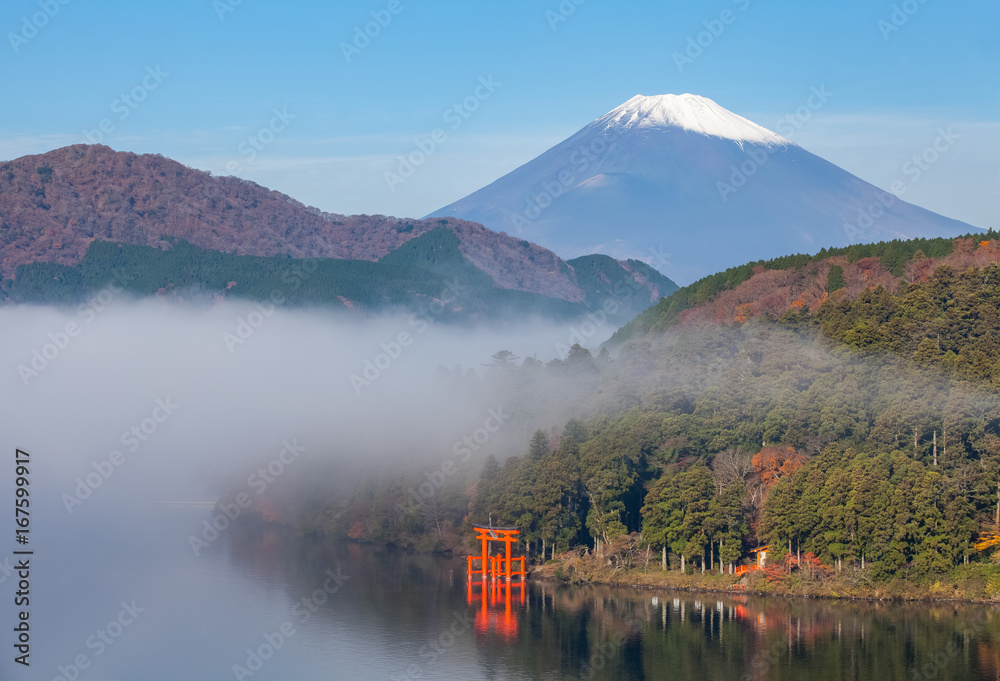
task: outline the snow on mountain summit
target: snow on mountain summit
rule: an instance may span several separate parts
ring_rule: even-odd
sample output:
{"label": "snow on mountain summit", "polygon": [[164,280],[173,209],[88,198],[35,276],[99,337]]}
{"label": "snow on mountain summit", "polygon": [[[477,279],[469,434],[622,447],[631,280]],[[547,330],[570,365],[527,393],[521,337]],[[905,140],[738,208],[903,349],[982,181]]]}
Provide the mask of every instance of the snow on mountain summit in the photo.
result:
{"label": "snow on mountain summit", "polygon": [[679,95],[670,94],[649,96],[637,95],[598,119],[594,123],[628,129],[641,128],[666,128],[675,127],[704,135],[734,140],[742,146],[743,141],[769,146],[781,146],[792,145],[790,141],[763,127],[720,106],[706,97],[686,93]]}

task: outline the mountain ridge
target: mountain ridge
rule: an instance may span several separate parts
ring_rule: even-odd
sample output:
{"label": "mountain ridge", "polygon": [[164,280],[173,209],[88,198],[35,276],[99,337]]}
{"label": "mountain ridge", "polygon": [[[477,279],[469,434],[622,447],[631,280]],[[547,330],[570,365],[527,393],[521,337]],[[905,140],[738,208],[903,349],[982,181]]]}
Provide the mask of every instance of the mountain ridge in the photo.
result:
{"label": "mountain ridge", "polygon": [[[43,261],[72,267],[80,263],[94,239],[167,249],[163,236],[183,240],[202,248],[236,255],[275,256],[377,261],[416,237],[442,226],[456,234],[462,256],[491,277],[495,287],[542,295],[572,303],[582,303],[588,294],[577,283],[572,267],[550,251],[528,241],[466,221],[449,218],[415,220],[376,215],[347,216],[323,212],[253,182],[192,169],[161,155],[122,153],[102,145],[76,145],[0,163],[0,274],[10,279],[18,266]],[[648,285],[652,303],[661,292],[655,283]]]}

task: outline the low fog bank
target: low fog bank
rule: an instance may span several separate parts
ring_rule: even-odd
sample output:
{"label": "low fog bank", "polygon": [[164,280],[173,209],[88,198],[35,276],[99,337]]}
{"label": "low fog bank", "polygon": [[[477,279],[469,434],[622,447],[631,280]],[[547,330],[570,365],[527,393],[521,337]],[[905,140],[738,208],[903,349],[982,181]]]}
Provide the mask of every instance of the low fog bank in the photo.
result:
{"label": "low fog bank", "polygon": [[[117,299],[112,304],[65,310],[43,307],[13,307],[0,310],[1,413],[5,449],[25,448],[34,456],[33,482],[40,490],[36,503],[69,515],[92,513],[95,506],[140,508],[157,501],[217,499],[220,492],[280,483],[264,475],[252,478],[258,470],[323,471],[325,486],[350,485],[360,471],[407,464],[434,468],[457,454],[472,474],[489,452],[501,458],[520,452],[534,428],[555,425],[514,416],[516,406],[505,402],[502,369],[485,367],[500,349],[544,362],[564,354],[575,341],[596,347],[614,328],[534,321],[506,330],[458,327],[404,315],[365,320],[337,312],[279,309],[230,302],[192,305],[158,300],[132,301]],[[572,413],[572,393],[551,398]]]}
{"label": "low fog bank", "polygon": [[[662,438],[672,457],[704,456],[744,442],[794,442],[812,454],[862,421],[875,424],[892,441],[905,441],[914,427],[937,428],[930,416],[884,419],[925,399],[924,415],[951,409],[964,412],[976,392],[933,371],[916,373],[892,358],[861,358],[821,337],[764,324],[679,330],[635,342],[614,362],[595,351],[614,329],[598,324],[555,324],[535,320],[510,329],[452,326],[401,314],[369,319],[329,311],[277,309],[240,303],[185,304],[160,300],[119,301],[102,308],[11,307],[0,310],[0,410],[5,451],[19,447],[33,452],[34,503],[59,518],[75,520],[150,508],[163,501],[213,501],[246,492],[254,498],[302,496],[321,504],[367,480],[373,484],[399,475],[411,486],[443,478],[466,489],[490,453],[500,460],[525,453],[534,430],[545,429],[554,448],[568,419],[622,414],[637,406],[649,423],[650,439]],[[684,423],[718,411],[719,434],[701,443]],[[13,470],[0,469],[0,482],[7,484]],[[571,347],[576,342],[589,347],[594,356]],[[792,421],[808,424],[806,432],[789,427]]]}

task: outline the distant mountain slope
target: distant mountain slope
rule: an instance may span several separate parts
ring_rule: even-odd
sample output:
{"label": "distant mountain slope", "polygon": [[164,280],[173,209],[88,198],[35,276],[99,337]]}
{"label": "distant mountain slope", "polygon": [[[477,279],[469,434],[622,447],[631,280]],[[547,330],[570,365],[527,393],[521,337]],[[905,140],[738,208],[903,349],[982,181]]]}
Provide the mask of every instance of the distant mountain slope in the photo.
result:
{"label": "distant mountain slope", "polygon": [[[237,255],[328,258],[375,261],[436,228],[445,228],[456,235],[460,254],[489,277],[493,286],[581,304],[588,294],[578,283],[573,268],[550,251],[528,241],[492,231],[474,223],[453,219],[408,220],[381,216],[347,216],[324,213],[264,187],[234,177],[215,177],[158,155],[122,153],[100,145],[77,145],[0,164],[0,275],[10,278],[19,265],[44,261],[71,266],[79,265],[93,240],[167,249],[165,237],[183,240],[201,248]],[[674,286],[646,278],[644,282],[650,305]],[[615,268],[633,269],[621,262]]]}
{"label": "distant mountain slope", "polygon": [[648,261],[683,284],[742,262],[863,242],[958,235],[973,232],[976,228],[904,202],[764,128],[703,97],[688,95],[637,96],[584,127],[577,133],[489,185],[430,214],[468,219],[536,242],[567,258],[593,252]]}
{"label": "distant mountain slope", "polygon": [[441,227],[417,236],[377,261],[237,255],[202,249],[186,242],[169,238],[166,249],[93,240],[79,264],[33,263],[18,266],[15,279],[8,284],[8,301],[18,303],[75,305],[90,298],[110,282],[137,296],[168,296],[181,299],[236,298],[283,306],[320,306],[351,310],[358,314],[389,312],[417,313],[425,319],[438,322],[503,324],[523,321],[528,315],[563,321],[582,317],[591,310],[604,309],[610,322],[620,324],[650,305],[650,291],[633,281],[628,271],[611,258],[586,271],[584,302],[572,302],[533,293],[495,287],[490,276],[471,263],[459,250],[459,238],[451,231]]}
{"label": "distant mountain slope", "polygon": [[644,309],[676,291],[678,287],[674,282],[643,262],[634,260],[622,262],[605,255],[587,255],[568,261],[576,276],[578,284],[586,291],[585,301],[592,310],[617,305],[627,308]]}

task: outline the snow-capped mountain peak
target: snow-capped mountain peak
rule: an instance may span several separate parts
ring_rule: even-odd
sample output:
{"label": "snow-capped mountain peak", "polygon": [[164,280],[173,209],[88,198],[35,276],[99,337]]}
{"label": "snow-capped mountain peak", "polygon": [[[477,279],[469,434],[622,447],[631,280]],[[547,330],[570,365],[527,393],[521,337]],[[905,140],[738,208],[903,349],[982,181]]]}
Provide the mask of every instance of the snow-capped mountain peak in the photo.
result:
{"label": "snow-capped mountain peak", "polygon": [[681,285],[746,262],[868,241],[957,235],[974,231],[973,227],[904,202],[759,125],[698,95],[635,96],[533,159],[477,191],[432,213],[432,217],[456,216],[541,244],[566,258],[595,253],[647,261]]}
{"label": "snow-capped mountain peak", "polygon": [[749,142],[766,146],[791,145],[790,141],[763,127],[720,106],[706,97],[686,93],[679,95],[670,94],[649,96],[636,95],[595,122],[620,129],[667,128],[678,128],[705,135],[733,140],[738,143]]}

